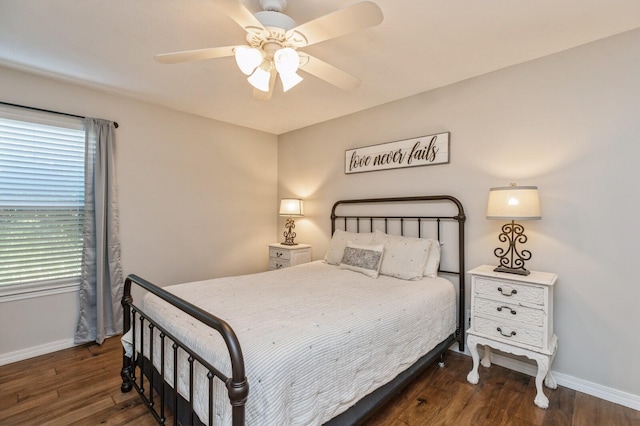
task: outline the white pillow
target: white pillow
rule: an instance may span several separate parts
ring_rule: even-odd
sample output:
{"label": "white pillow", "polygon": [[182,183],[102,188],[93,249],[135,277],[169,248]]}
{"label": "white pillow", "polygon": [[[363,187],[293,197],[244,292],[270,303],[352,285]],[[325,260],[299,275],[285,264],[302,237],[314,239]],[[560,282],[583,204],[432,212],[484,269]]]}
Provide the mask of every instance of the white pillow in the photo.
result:
{"label": "white pillow", "polygon": [[380,267],[382,262],[384,246],[382,245],[360,245],[356,244],[351,241],[348,241],[344,251],[343,257],[339,265],[340,269],[346,269],[359,272],[373,278],[378,278]]}
{"label": "white pillow", "polygon": [[424,272],[424,276],[428,277],[433,278],[437,277],[438,270],[441,257],[441,252],[440,241],[433,239],[429,239],[426,241],[430,241],[430,246],[429,253],[427,261]]}
{"label": "white pillow", "polygon": [[356,244],[365,245],[371,245],[373,238],[373,233],[358,233],[348,232],[338,229],[334,233],[330,241],[328,249],[324,259],[326,263],[334,265],[339,265],[342,259],[344,252],[344,250],[349,240]]}
{"label": "white pillow", "polygon": [[418,280],[422,278],[427,264],[431,245],[431,241],[426,239],[406,237],[386,234],[380,231],[376,230],[374,236],[373,244],[380,244],[384,245],[384,256],[380,270],[381,274],[407,280]]}

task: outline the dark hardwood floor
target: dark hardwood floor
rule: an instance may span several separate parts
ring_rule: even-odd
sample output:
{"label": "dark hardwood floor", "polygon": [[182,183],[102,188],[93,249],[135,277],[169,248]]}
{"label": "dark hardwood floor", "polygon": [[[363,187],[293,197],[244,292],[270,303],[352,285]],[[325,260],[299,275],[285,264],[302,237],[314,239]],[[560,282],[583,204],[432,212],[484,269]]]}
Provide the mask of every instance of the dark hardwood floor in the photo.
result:
{"label": "dark hardwood floor", "polygon": [[[555,390],[544,389],[551,402],[548,410],[541,410],[534,405],[535,387],[534,378],[495,365],[488,369],[480,368],[481,381],[477,386],[467,383],[466,376],[471,367],[471,358],[450,351],[445,358],[447,366],[442,369],[434,365],[385,406],[368,422],[366,426],[474,425],[640,425],[640,412],[562,387]],[[0,425],[154,425],[154,420],[135,393],[121,394],[120,389],[121,346],[118,338],[110,338],[102,346],[86,345],[0,367]]]}

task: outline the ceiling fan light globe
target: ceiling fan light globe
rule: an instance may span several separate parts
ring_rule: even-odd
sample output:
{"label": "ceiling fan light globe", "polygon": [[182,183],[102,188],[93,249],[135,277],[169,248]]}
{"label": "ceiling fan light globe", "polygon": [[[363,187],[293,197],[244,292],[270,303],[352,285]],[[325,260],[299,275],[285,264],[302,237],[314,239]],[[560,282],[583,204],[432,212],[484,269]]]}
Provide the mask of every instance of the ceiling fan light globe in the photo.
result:
{"label": "ceiling fan light globe", "polygon": [[295,74],[300,64],[300,59],[297,51],[292,48],[281,48],[275,52],[274,57],[275,67],[279,74]]}
{"label": "ceiling fan light globe", "polygon": [[239,46],[235,48],[235,56],[236,62],[241,71],[246,75],[251,75],[262,62],[263,60],[263,56],[262,52],[258,49],[245,46]]}
{"label": "ceiling fan light globe", "polygon": [[304,79],[295,72],[291,73],[279,73],[280,78],[283,86],[283,91],[286,92],[295,86]]}
{"label": "ceiling fan light globe", "polygon": [[255,88],[261,91],[265,92],[269,92],[270,89],[269,84],[271,76],[270,72],[266,71],[262,67],[258,67],[251,76],[247,78],[248,82]]}

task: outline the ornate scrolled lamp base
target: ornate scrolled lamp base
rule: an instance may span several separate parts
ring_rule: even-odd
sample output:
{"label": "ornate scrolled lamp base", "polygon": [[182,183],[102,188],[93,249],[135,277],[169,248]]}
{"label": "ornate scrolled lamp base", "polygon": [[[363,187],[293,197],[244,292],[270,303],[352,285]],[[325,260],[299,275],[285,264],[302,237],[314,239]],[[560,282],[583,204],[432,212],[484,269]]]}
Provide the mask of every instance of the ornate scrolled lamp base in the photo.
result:
{"label": "ornate scrolled lamp base", "polygon": [[528,238],[524,234],[524,226],[515,223],[512,219],[511,223],[503,225],[502,232],[499,236],[499,241],[504,242],[508,242],[509,246],[506,250],[500,247],[495,249],[494,253],[499,259],[500,265],[493,270],[496,272],[501,272],[528,276],[531,272],[524,267],[526,261],[530,260],[531,256],[531,252],[527,250],[519,251],[515,243],[525,244]]}
{"label": "ornate scrolled lamp base", "polygon": [[287,229],[283,234],[284,238],[285,236],[285,241],[281,243],[284,245],[298,245],[298,243],[294,242],[294,238],[296,237],[296,233],[292,231],[295,227],[295,223],[293,218],[290,217],[286,219],[285,228]]}

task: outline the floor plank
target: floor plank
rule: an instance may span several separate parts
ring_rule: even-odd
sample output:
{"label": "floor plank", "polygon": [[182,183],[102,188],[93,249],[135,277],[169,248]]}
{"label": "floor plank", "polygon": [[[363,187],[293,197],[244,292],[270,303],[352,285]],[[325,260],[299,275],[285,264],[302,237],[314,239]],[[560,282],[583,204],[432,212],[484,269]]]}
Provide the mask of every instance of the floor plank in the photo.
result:
{"label": "floor plank", "polygon": [[[368,420],[364,426],[478,425],[577,426],[603,425],[640,426],[640,412],[562,387],[555,390],[544,388],[551,404],[546,411],[537,407],[532,403],[536,393],[535,381],[532,377],[494,365],[490,368],[480,367],[480,381],[476,386],[466,382],[466,376],[471,367],[471,358],[451,352],[446,355],[444,368],[433,365]],[[120,393],[120,374],[122,351],[118,337],[105,340],[103,345],[89,344],[0,367],[0,425],[62,425],[91,426],[95,425],[152,426],[155,420],[135,392]]]}

